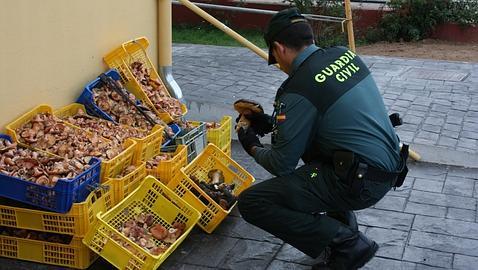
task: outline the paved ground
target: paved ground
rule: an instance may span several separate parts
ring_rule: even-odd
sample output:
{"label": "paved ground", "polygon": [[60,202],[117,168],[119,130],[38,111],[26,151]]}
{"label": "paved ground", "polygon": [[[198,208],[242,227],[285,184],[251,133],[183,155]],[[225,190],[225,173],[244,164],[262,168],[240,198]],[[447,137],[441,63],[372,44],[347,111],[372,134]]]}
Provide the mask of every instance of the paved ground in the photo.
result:
{"label": "paved ground", "polygon": [[[409,176],[402,187],[390,193],[373,208],[357,212],[361,230],[380,244],[378,255],[364,269],[427,269],[451,268],[472,270],[478,262],[478,232],[476,200],[478,191],[475,187],[478,183],[478,170],[424,163],[411,163]],[[312,259],[267,233],[247,224],[235,210],[211,236],[199,232],[194,234],[167,262],[161,269],[169,270],[178,269],[266,269],[270,270],[287,269],[310,269],[310,265],[314,263]],[[255,175],[258,182],[271,176],[246,155],[239,144],[234,144],[233,151],[234,159]]]}
{"label": "paved ground", "polygon": [[[445,268],[470,269],[468,265],[478,264],[478,225],[476,221],[476,201],[474,189],[478,179],[478,170],[427,164],[411,164],[411,172],[403,187],[390,193],[372,209],[360,211],[358,217],[362,231],[382,245],[377,256],[366,269],[427,269],[426,265]],[[225,269],[309,269],[308,265],[315,262],[293,248],[268,234],[245,223],[235,212],[212,236],[196,236],[200,240],[191,253],[187,254],[188,248],[180,249],[186,251],[185,257],[174,255],[164,269],[179,269],[175,266],[182,266],[186,269],[192,269],[186,263]],[[254,174],[259,182],[270,175],[257,165],[244,153],[239,145],[235,143],[233,151],[235,159]],[[213,260],[200,258],[208,254],[222,254],[225,258]],[[178,260],[178,265],[172,262]]]}
{"label": "paved ground", "polygon": [[[373,208],[357,212],[361,230],[380,244],[380,248],[377,255],[365,268],[374,270],[453,269],[461,269],[466,270],[475,269],[478,264],[478,225],[477,221],[478,169],[470,169],[426,163],[410,163],[410,174],[401,188],[391,192]],[[214,269],[259,270],[308,269],[315,261],[269,234],[246,223],[235,208],[212,235],[204,233],[197,228],[165,262],[160,268],[164,270],[199,270]],[[233,158],[255,176],[257,183],[271,176],[254,162],[242,149],[238,143],[233,143]],[[33,269],[58,270],[62,268],[11,260],[1,258],[0,269],[19,270]],[[103,260],[98,260],[89,270],[106,270],[114,268]]]}
{"label": "paved ground", "polygon": [[[477,209],[478,187],[478,142],[478,64],[376,57],[365,57],[380,86],[388,108],[402,113],[406,124],[398,130],[403,140],[410,142],[417,149],[421,146],[422,154],[428,159],[468,165],[474,168],[428,163],[410,163],[410,172],[403,187],[391,192],[385,198],[372,208],[358,212],[359,223],[362,231],[379,243],[381,247],[376,257],[364,269],[478,269],[478,223]],[[191,119],[206,120],[217,119],[219,115],[232,114],[231,105],[236,98],[256,99],[264,104],[271,104],[276,88],[286,76],[265,63],[245,49],[190,45],[177,45],[174,49],[174,74],[189,101]],[[213,234],[207,235],[197,228],[160,268],[165,270],[242,269],[274,270],[287,269],[309,269],[314,261],[278,239],[246,223],[234,209]],[[267,179],[271,176],[257,165],[242,150],[239,144],[233,143],[233,157],[256,177],[257,182]],[[0,269],[55,269],[59,268],[4,259],[0,259]],[[99,259],[90,269],[112,270],[110,265]],[[419,75],[429,79],[418,79]],[[456,155],[450,162],[450,155]]]}
{"label": "paved ground", "polygon": [[[406,123],[397,130],[403,141],[409,143],[422,155],[425,160],[442,164],[462,165],[478,167],[478,103],[478,63],[471,63],[368,56],[362,57],[371,70],[383,95],[387,108],[392,112],[399,112]],[[276,89],[287,76],[274,67],[268,67],[263,60],[245,48],[177,44],[173,49],[174,76],[188,100],[189,112],[190,117],[202,120],[213,119],[225,114],[235,115],[231,105],[237,98],[247,98],[260,101],[270,112]]]}

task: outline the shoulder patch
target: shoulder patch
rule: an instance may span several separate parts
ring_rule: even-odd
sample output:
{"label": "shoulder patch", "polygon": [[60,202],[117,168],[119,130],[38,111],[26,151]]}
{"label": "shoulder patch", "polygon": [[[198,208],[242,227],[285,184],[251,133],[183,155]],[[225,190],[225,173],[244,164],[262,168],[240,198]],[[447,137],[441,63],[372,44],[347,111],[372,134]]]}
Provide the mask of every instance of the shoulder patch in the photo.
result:
{"label": "shoulder patch", "polygon": [[277,123],[281,123],[285,121],[286,120],[286,116],[285,113],[281,113],[277,115],[276,118]]}

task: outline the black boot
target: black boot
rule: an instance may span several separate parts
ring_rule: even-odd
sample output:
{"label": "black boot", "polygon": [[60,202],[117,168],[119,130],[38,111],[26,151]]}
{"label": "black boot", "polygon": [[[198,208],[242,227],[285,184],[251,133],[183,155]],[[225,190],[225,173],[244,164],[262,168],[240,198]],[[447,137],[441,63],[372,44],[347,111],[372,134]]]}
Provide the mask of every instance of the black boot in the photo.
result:
{"label": "black boot", "polygon": [[[354,231],[358,231],[358,225],[355,213],[351,210],[347,210],[349,211],[331,212],[327,212],[327,214],[326,215],[335,219],[348,226],[349,226],[350,229]],[[321,269],[321,267],[325,269],[326,269],[329,260],[333,258],[335,254],[334,255],[334,250],[330,247],[326,247],[326,248],[323,252],[319,257],[320,262],[317,263],[313,269]]]}
{"label": "black boot", "polygon": [[354,231],[345,226],[341,226],[336,235],[331,241],[330,246],[334,253],[326,265],[321,264],[315,265],[312,269],[355,270],[363,266],[373,257],[378,249],[378,244],[368,238],[359,231]]}

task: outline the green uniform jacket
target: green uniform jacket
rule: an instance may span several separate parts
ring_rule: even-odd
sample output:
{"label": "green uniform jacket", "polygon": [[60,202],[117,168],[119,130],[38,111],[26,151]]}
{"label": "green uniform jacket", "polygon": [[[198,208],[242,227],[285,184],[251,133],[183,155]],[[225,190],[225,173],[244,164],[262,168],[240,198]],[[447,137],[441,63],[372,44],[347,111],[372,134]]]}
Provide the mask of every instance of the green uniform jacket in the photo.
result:
{"label": "green uniform jacket", "polygon": [[273,141],[270,149],[262,148],[257,148],[254,158],[262,166],[271,173],[277,176],[285,175],[291,173],[297,166],[299,159],[307,160],[304,156],[318,156],[330,158],[335,150],[346,150],[354,152],[365,162],[371,166],[392,172],[399,167],[399,141],[390,121],[382,99],[375,82],[368,69],[358,56],[344,47],[335,47],[324,49],[311,45],[299,54],[293,62],[293,70],[290,77],[286,80],[278,91],[276,96],[272,121],[274,122]]}

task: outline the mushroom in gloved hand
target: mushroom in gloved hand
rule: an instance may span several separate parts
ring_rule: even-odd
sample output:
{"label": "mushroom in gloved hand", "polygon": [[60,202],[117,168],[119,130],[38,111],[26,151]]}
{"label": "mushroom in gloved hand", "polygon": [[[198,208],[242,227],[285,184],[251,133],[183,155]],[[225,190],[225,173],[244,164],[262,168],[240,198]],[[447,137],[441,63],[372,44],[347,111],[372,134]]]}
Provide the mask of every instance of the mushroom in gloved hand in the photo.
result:
{"label": "mushroom in gloved hand", "polygon": [[250,122],[244,115],[255,113],[262,113],[264,112],[262,106],[258,103],[250,100],[244,99],[240,99],[234,102],[234,108],[239,114],[239,119],[237,120],[236,131],[237,132],[241,127],[245,129],[245,130],[250,126]]}

